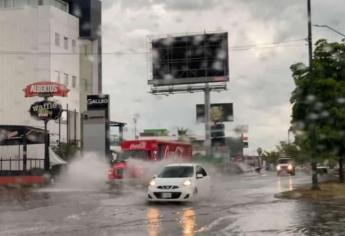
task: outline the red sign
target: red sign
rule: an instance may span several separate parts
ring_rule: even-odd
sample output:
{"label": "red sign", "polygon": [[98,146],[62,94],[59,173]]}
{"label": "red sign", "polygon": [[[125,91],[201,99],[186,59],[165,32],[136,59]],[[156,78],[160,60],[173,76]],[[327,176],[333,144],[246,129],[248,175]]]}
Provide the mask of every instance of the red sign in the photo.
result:
{"label": "red sign", "polygon": [[57,96],[66,97],[69,90],[65,85],[54,82],[47,81],[43,81],[41,82],[37,82],[26,86],[24,90],[23,90],[25,94],[25,97],[32,97],[36,96],[45,97]]}

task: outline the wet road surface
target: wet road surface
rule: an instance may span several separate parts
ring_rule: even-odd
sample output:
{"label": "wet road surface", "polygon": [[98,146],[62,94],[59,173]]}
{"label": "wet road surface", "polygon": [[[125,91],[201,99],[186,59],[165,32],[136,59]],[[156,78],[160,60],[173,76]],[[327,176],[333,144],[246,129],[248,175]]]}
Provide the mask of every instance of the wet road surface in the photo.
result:
{"label": "wet road surface", "polygon": [[276,199],[273,195],[278,192],[288,190],[309,182],[311,177],[299,173],[294,177],[287,176],[277,177],[273,173],[269,173],[265,176],[254,175],[250,176],[224,176],[212,177],[213,189],[208,200],[185,204],[148,204],[145,200],[146,194],[144,188],[127,187],[119,191],[103,186],[97,189],[66,189],[59,187],[54,187],[32,190],[0,190],[0,235],[71,235],[76,236],[83,235],[147,235],[151,236],[162,235],[182,235],[186,236],[201,235],[345,235],[345,202],[324,201],[320,202],[312,202]]}

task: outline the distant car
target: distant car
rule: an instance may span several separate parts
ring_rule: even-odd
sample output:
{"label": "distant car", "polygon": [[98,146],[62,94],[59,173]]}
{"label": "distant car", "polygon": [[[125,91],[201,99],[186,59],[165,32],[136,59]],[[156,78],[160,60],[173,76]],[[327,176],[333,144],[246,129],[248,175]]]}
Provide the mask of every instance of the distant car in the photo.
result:
{"label": "distant car", "polygon": [[171,164],[164,167],[160,174],[154,177],[151,181],[148,188],[148,201],[188,201],[192,201],[199,198],[205,197],[209,194],[210,184],[210,178],[208,174],[204,168],[198,164],[188,164],[184,163],[182,164]]}
{"label": "distant car", "polygon": [[328,174],[329,170],[329,167],[325,166],[317,166],[317,173],[321,175],[325,175]]}
{"label": "distant car", "polygon": [[278,160],[276,168],[277,174],[279,176],[284,173],[292,175],[295,175],[295,165],[293,159],[289,158],[280,158]]}

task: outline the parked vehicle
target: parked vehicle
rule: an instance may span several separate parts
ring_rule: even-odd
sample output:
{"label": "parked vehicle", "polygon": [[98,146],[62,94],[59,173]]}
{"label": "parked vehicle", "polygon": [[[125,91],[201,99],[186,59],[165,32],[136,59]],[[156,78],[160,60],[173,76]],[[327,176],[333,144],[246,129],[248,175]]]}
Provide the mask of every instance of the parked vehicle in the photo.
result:
{"label": "parked vehicle", "polygon": [[159,175],[155,176],[151,181],[148,188],[148,192],[147,196],[149,201],[192,201],[200,197],[200,198],[208,196],[210,189],[210,178],[204,168],[198,164],[189,163],[191,164],[179,163],[181,164],[172,164],[168,165],[161,171]]}
{"label": "parked vehicle", "polygon": [[192,158],[192,146],[189,144],[178,142],[167,141],[153,140],[128,140],[121,143],[122,152],[113,164],[111,168],[108,173],[108,180],[111,181],[115,180],[124,179],[124,177],[131,178],[138,178],[144,175],[146,170],[144,166],[140,163],[132,165],[128,165],[128,160],[134,160],[148,162],[157,162],[165,160],[169,160],[190,161]]}

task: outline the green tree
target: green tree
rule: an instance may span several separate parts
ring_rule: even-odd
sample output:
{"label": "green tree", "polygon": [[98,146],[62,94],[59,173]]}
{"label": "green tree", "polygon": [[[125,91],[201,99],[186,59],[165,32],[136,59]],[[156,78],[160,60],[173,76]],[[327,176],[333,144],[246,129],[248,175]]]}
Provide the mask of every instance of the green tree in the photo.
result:
{"label": "green tree", "polygon": [[70,161],[75,155],[79,149],[77,145],[73,143],[60,143],[59,145],[55,146],[52,147],[52,150],[59,156],[64,160],[66,161]]}
{"label": "green tree", "polygon": [[279,159],[280,155],[278,151],[265,151],[262,153],[262,157],[267,163],[268,164],[276,164],[278,159]]}
{"label": "green tree", "polygon": [[340,181],[344,183],[344,177],[342,169],[345,152],[344,143],[345,145],[345,43],[329,43],[323,39],[316,42],[312,67],[312,74],[309,73],[309,68],[302,63],[298,63],[291,66],[296,87],[291,96],[291,103],[293,104],[292,113],[292,123],[296,132],[296,142],[303,152],[308,155],[311,162],[319,162],[323,160],[328,156],[337,155],[340,167],[339,175]]}
{"label": "green tree", "polygon": [[267,162],[271,163],[276,164],[278,159],[282,157],[286,157],[293,158],[296,162],[301,164],[305,162],[305,160],[303,156],[301,156],[301,153],[299,149],[295,143],[289,143],[282,141],[277,146],[276,144],[275,150],[271,151],[264,151],[263,155],[262,156]]}
{"label": "green tree", "polygon": [[302,154],[299,148],[296,144],[295,142],[291,143],[288,143],[284,141],[281,141],[279,145],[276,146],[276,148],[278,152],[282,156],[284,156],[292,158],[297,162],[295,163],[301,164],[305,163],[307,160],[306,156]]}
{"label": "green tree", "polygon": [[189,130],[186,128],[180,127],[182,128],[178,128],[177,130],[178,138],[179,141],[186,141],[188,140],[188,136]]}

